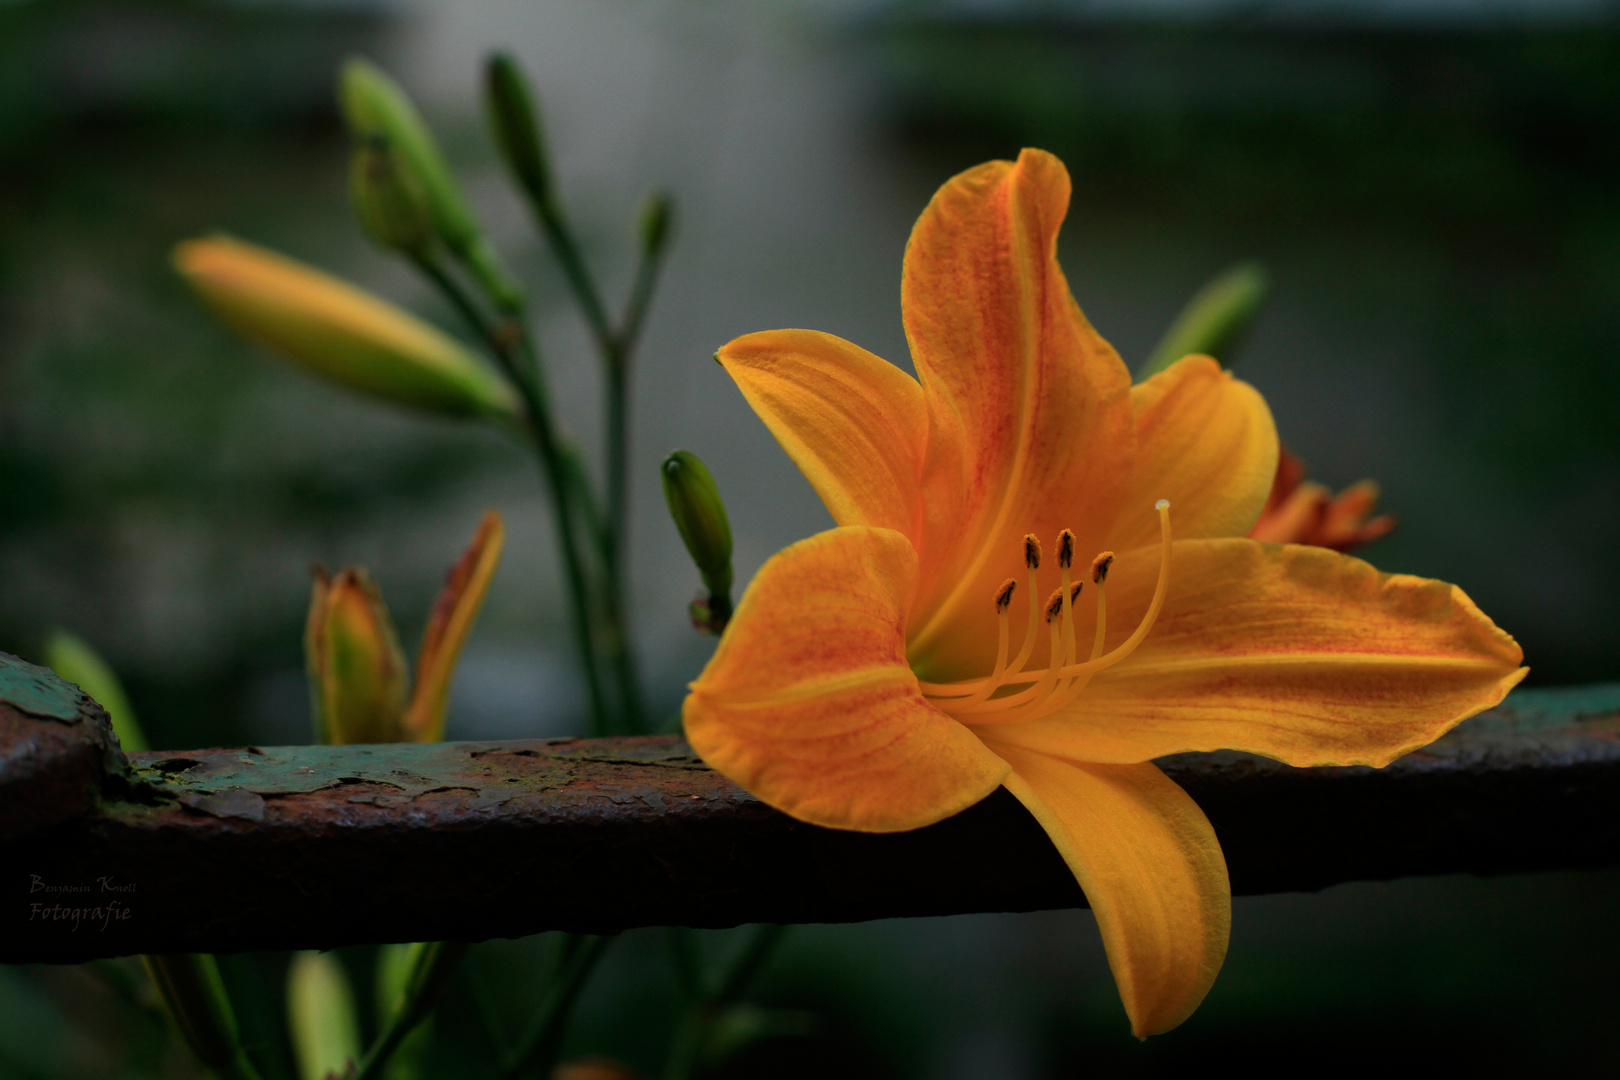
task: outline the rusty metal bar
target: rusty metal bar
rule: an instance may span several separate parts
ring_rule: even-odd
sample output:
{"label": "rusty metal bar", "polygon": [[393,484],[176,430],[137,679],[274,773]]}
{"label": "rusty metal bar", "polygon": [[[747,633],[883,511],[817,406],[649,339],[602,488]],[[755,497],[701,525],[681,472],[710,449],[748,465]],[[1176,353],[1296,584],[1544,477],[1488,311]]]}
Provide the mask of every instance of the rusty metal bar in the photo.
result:
{"label": "rusty metal bar", "polygon": [[[129,953],[323,947],[362,943],[517,936],[553,929],[603,932],[659,923],[718,928],[750,922],[814,922],[1081,906],[1084,899],[1042,831],[1005,791],[936,826],[904,834],[866,835],[809,827],[771,810],[702,764],[678,737],[332,747],[242,748],[122,755],[95,704],[47,674],[0,654],[0,961],[70,962]],[[1459,872],[1494,873],[1620,865],[1620,685],[1556,691],[1522,691],[1427,749],[1384,768],[1295,769],[1246,754],[1183,755],[1160,762],[1203,806],[1221,836],[1236,893],[1312,890],[1347,881]]]}

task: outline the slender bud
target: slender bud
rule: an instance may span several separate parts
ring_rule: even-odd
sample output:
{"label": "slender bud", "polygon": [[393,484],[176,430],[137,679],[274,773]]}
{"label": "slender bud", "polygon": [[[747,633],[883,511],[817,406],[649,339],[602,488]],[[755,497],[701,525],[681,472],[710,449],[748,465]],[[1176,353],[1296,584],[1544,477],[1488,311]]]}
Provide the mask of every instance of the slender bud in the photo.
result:
{"label": "slender bud", "polygon": [[422,742],[441,741],[444,735],[451,684],[460,652],[475,622],[500,559],[504,541],[504,522],[497,510],[487,511],[471,543],[450,569],[429,618],[418,655],[414,688],[403,721],[402,738]]}
{"label": "slender bud", "polygon": [[532,199],[543,203],[552,196],[552,178],[543,129],[530,87],[517,60],[508,53],[491,54],[486,66],[486,102],[495,139],[511,172]]}
{"label": "slender bud", "polygon": [[462,262],[499,307],[509,313],[522,309],[522,292],[488,242],[446,164],[437,143],[408,96],[389,75],[365,59],[356,57],[345,62],[340,77],[340,105],[352,136],[359,142],[381,133],[409,170],[419,177],[434,226],[442,241]]}
{"label": "slender bud", "polygon": [[323,1080],[347,1075],[360,1058],[360,1036],[353,995],[340,961],[332,954],[307,951],[295,954],[288,971],[287,984],[288,1027],[301,1080]]}
{"label": "slender bud", "polygon": [[673,226],[673,201],[667,192],[653,191],[644,199],[639,216],[639,233],[644,257],[650,260],[659,258],[667,245]]}
{"label": "slender bud", "polygon": [[351,196],[358,217],[369,236],[381,247],[418,259],[430,258],[435,235],[425,190],[421,180],[393,150],[386,135],[376,132],[357,142],[351,162]]}
{"label": "slender bud", "polygon": [[224,237],[183,241],[174,251],[175,266],[201,298],[236,331],[318,375],[379,398],[444,415],[515,417],[520,409],[518,398],[508,383],[459,344],[429,324],[376,297],[319,270],[257,246]]}
{"label": "slender bud", "polygon": [[406,685],[406,662],[379,591],[364,568],[350,567],[331,579],[317,567],[305,641],[306,662],[318,742],[335,745],[401,741]]}
{"label": "slender bud", "polygon": [[685,451],[674,451],[664,462],[661,470],[666,503],[689,554],[700,571],[709,594],[707,616],[709,628],[717,632],[731,616],[730,591],[733,582],[731,533],[724,504],[710,472],[697,456]]}
{"label": "slender bud", "polygon": [[51,635],[45,644],[45,665],[63,679],[76,685],[105,709],[124,752],[142,752],[150,748],[117,675],[101,656],[83,639],[65,630],[57,629]]}
{"label": "slender bud", "polygon": [[257,1080],[257,1074],[240,1046],[237,1024],[214,957],[208,954],[158,954],[142,956],[142,961],[166,1012],[197,1059],[208,1068],[221,1075],[236,1080]]}
{"label": "slender bud", "polygon": [[1136,381],[1140,382],[1164,370],[1183,357],[1194,354],[1207,355],[1229,365],[1231,356],[1261,311],[1269,288],[1268,276],[1258,262],[1245,261],[1231,267],[1210,281],[1191,299],[1137,373]]}

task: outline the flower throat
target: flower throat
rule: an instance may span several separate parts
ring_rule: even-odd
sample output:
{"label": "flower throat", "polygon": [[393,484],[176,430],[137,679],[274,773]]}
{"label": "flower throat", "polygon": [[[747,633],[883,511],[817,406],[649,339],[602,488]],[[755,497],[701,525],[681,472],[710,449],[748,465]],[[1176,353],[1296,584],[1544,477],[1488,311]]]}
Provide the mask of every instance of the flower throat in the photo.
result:
{"label": "flower throat", "polygon": [[[1009,663],[1010,608],[1018,583],[1010,578],[995,592],[994,603],[998,619],[998,641],[995,665],[989,677],[946,683],[918,682],[924,696],[940,709],[965,724],[1007,723],[1040,718],[1066,706],[1082,694],[1093,675],[1125,659],[1145,640],[1161,610],[1168,589],[1171,540],[1168,500],[1156,502],[1161,532],[1161,561],[1155,590],[1145,616],[1128,639],[1104,655],[1106,628],[1106,582],[1115,554],[1103,551],[1090,564],[1096,596],[1096,626],[1089,660],[1077,663],[1073,608],[1085,581],[1072,581],[1074,534],[1066,528],[1059,534],[1056,551],[1062,581],[1042,605],[1036,605],[1041,547],[1035,535],[1025,535],[1024,548],[1030,603],[1026,633],[1018,653]],[[1043,612],[1048,628],[1050,662],[1045,669],[1026,669],[1035,645]],[[997,696],[999,692],[1022,685],[1026,688]]]}

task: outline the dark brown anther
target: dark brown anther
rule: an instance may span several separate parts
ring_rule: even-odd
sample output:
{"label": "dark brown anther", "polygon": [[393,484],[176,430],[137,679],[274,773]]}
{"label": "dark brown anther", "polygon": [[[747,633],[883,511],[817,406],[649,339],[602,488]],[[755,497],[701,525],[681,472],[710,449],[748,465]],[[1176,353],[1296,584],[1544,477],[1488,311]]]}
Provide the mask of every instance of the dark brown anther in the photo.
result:
{"label": "dark brown anther", "polygon": [[1024,538],[1024,555],[1027,568],[1031,570],[1039,569],[1040,561],[1040,541],[1032,534],[1027,534]]}
{"label": "dark brown anther", "polygon": [[1010,578],[1004,582],[995,595],[995,609],[998,615],[1005,612],[1009,606],[1017,584],[1014,579]]}
{"label": "dark brown anther", "polygon": [[1081,593],[1083,586],[1083,582],[1074,582],[1070,591],[1070,602],[1072,606],[1078,598]]}
{"label": "dark brown anther", "polygon": [[1105,581],[1115,556],[1112,551],[1105,551],[1096,556],[1092,564],[1092,576],[1094,583],[1102,585]]}
{"label": "dark brown anther", "polygon": [[1060,614],[1063,608],[1064,596],[1064,590],[1060,587],[1051,594],[1046,604],[1045,619],[1049,623]]}
{"label": "dark brown anther", "polygon": [[1071,530],[1065,529],[1059,533],[1057,545],[1057,556],[1060,568],[1067,569],[1071,567],[1074,556],[1075,537]]}

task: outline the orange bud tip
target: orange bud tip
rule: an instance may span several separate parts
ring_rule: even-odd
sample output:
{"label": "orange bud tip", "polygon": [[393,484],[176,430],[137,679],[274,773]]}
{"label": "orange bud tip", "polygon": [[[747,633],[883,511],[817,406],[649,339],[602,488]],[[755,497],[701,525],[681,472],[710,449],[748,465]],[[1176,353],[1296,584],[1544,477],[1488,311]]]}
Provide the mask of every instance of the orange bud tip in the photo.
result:
{"label": "orange bud tip", "polygon": [[1024,556],[1027,568],[1033,570],[1038,568],[1040,564],[1040,541],[1032,534],[1027,534],[1024,538]]}
{"label": "orange bud tip", "polygon": [[1092,564],[1092,578],[1095,583],[1100,585],[1104,583],[1115,557],[1114,553],[1106,550],[1095,557]]}
{"label": "orange bud tip", "polygon": [[1068,569],[1073,563],[1075,538],[1071,530],[1065,529],[1059,534],[1057,546],[1057,557],[1061,568]]}
{"label": "orange bud tip", "polygon": [[1017,584],[1014,579],[1010,578],[1004,582],[995,595],[994,601],[996,613],[1000,614],[1006,611],[1009,606]]}

